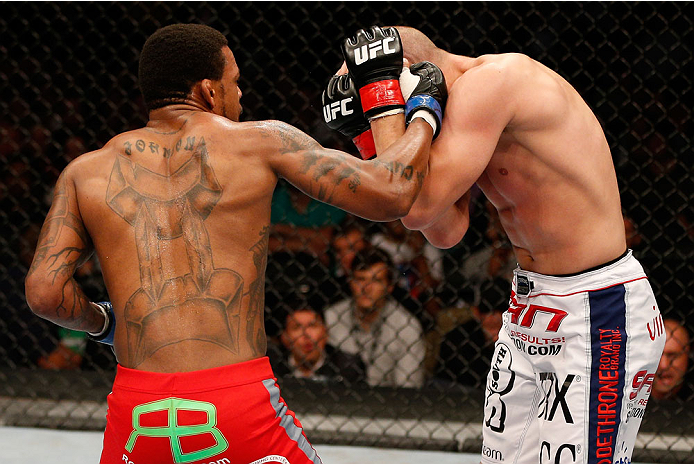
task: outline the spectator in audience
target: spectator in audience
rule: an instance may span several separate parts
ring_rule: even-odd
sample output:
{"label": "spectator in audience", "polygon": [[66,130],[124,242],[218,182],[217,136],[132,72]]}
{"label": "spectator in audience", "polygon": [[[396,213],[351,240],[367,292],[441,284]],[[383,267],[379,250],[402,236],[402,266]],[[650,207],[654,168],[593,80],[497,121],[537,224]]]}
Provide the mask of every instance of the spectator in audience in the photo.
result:
{"label": "spectator in audience", "polygon": [[351,266],[355,256],[371,246],[367,234],[370,224],[359,217],[348,214],[336,229],[331,248],[334,262],[330,279],[327,279],[321,287],[321,291],[325,297],[328,304],[333,304],[346,298],[350,295],[349,280],[351,273]]}
{"label": "spectator in audience", "polygon": [[[658,399],[669,399],[680,398],[686,400],[690,398],[692,393],[692,385],[688,373],[690,349],[690,336],[683,324],[673,319],[663,319],[663,324],[666,336],[666,341],[659,365],[654,379],[651,397]],[[657,327],[653,327],[653,332],[658,331]]]}
{"label": "spectator in audience", "polygon": [[435,373],[435,378],[454,382],[464,385],[481,388],[485,385],[486,379],[494,349],[503,322],[502,318],[503,312],[508,309],[508,295],[510,287],[510,282],[503,278],[485,281],[481,286],[479,301],[471,307],[472,318],[459,325],[445,335],[440,347],[438,364]]}
{"label": "spectator in audience", "polygon": [[316,309],[304,300],[297,300],[289,305],[294,307],[288,311],[280,337],[280,344],[268,344],[268,352],[274,372],[278,377],[287,376],[317,380],[345,381],[351,383],[363,381],[365,377],[365,369],[361,360],[358,356],[346,353],[328,344],[328,331],[321,311]]}
{"label": "spectator in audience", "polygon": [[351,297],[329,307],[325,310],[325,318],[329,333],[329,342],[346,352],[361,356],[366,366],[367,381],[370,385],[416,387],[422,386],[424,379],[424,371],[422,365],[425,354],[425,346],[419,321],[390,296],[393,286],[393,264],[388,254],[377,248],[369,248],[354,257],[350,282]]}
{"label": "spectator in audience", "polygon": [[299,285],[308,285],[313,288],[320,288],[330,279],[329,270],[329,249],[335,228],[347,213],[309,197],[285,181],[279,183],[273,195],[271,210],[271,227],[268,245],[268,259],[266,273],[265,303],[270,312],[267,316],[266,332],[270,337],[278,335],[281,328],[275,322],[278,316],[272,312],[283,300],[291,296]]}
{"label": "spectator in audience", "polygon": [[367,230],[369,226],[364,220],[352,215],[348,215],[338,228],[332,244],[333,251],[335,255],[337,268],[335,275],[342,276],[348,277],[351,273],[351,266],[355,256],[371,245],[367,236]]}
{"label": "spectator in audience", "polygon": [[438,287],[443,278],[443,256],[442,251],[429,244],[421,232],[406,229],[400,220],[383,223],[381,228],[382,232],[374,234],[370,240],[371,244],[383,250],[389,254],[397,271],[398,277],[394,282],[393,297],[418,318],[424,327],[428,329],[433,323],[434,318],[440,309],[439,300],[435,298]]}

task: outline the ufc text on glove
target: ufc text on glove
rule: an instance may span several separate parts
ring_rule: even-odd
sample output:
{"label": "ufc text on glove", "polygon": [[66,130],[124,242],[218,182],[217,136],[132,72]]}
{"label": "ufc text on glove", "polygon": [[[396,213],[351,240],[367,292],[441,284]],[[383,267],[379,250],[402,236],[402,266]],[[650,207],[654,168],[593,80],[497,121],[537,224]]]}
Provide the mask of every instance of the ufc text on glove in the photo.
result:
{"label": "ufc text on glove", "polygon": [[355,84],[358,89],[365,117],[369,120],[385,115],[404,111],[405,102],[401,93],[398,79],[402,68],[403,60],[403,52],[399,34],[395,28],[388,28],[382,29],[378,26],[373,26],[367,30],[361,29],[352,37],[346,38],[341,45],[343,56]]}

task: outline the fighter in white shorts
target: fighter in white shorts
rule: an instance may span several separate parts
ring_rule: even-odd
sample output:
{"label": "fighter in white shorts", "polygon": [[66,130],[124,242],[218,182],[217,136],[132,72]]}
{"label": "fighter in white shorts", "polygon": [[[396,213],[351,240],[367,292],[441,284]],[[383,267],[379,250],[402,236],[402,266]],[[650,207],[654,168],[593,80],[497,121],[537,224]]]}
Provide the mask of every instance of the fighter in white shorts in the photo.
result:
{"label": "fighter in white shorts", "polygon": [[567,276],[550,276],[516,269],[510,303],[493,357],[485,395],[482,462],[518,462],[611,464],[629,462],[639,426],[651,391],[652,383],[665,340],[661,316],[647,277],[638,262],[628,250],[623,256],[598,268]]}
{"label": "fighter in white shorts", "polygon": [[[657,305],[643,269],[627,250],[618,183],[610,147],[597,117],[573,86],[555,71],[520,53],[489,54],[476,57],[457,55],[440,48],[419,30],[399,26],[393,28],[361,30],[341,43],[346,68],[366,95],[371,87],[367,64],[375,57],[394,56],[400,44],[414,77],[403,71],[398,89],[408,101],[410,90],[420,87],[422,70],[436,65],[444,76],[436,80],[445,85],[448,97],[439,135],[430,148],[428,171],[416,201],[402,222],[407,228],[419,230],[436,247],[449,248],[459,243],[469,227],[471,187],[476,184],[495,207],[518,262],[511,303],[490,368],[483,432],[482,461],[520,464],[569,463],[611,464],[629,462],[665,338]],[[364,113],[372,124],[349,124],[370,136],[378,153],[402,139],[409,116],[375,119]],[[396,166],[389,166],[394,175],[402,175]]]}

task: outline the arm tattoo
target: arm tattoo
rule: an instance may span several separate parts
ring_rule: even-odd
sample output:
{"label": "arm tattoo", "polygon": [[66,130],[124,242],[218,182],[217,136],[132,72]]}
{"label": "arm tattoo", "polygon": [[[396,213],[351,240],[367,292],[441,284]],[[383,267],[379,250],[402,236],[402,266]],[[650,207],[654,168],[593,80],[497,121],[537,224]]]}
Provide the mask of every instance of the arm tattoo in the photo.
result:
{"label": "arm tattoo", "polygon": [[398,175],[408,181],[414,180],[421,186],[426,175],[425,171],[415,171],[413,165],[405,165],[402,163],[395,161],[382,162],[377,159],[374,161],[379,164],[389,171],[392,175]]}
{"label": "arm tattoo", "polygon": [[[79,330],[83,327],[88,327],[96,316],[89,306],[89,301],[73,277],[75,269],[90,257],[92,250],[92,243],[81,219],[69,210],[71,192],[68,188],[66,176],[62,174],[56,185],[53,203],[42,228],[38,241],[35,256],[28,274],[29,277],[41,269],[50,279],[50,285],[60,285],[61,300],[57,307],[53,309],[54,314],[61,324]],[[77,243],[72,241],[73,245],[60,248],[60,238],[68,234],[73,234],[77,236]]]}
{"label": "arm tattoo", "polygon": [[277,140],[278,138],[280,143],[279,154],[293,153],[304,150],[317,150],[322,148],[317,142],[310,137],[299,130],[288,124],[275,121],[263,121],[258,123],[257,127],[262,137]]}
{"label": "arm tattoo", "polygon": [[[69,199],[66,179],[63,174],[56,185],[53,203],[41,230],[37,245],[35,256],[27,275],[32,275],[37,268],[45,264],[49,264],[48,272],[54,275],[53,282],[61,270],[70,272],[87,259],[91,250],[91,241],[83,224],[79,218],[69,211]],[[62,250],[53,250],[62,233],[69,233],[71,232],[77,235],[83,247],[68,247]],[[60,259],[66,257],[67,255],[71,259]]]}
{"label": "arm tattoo", "polygon": [[352,193],[356,193],[358,187],[361,183],[359,176],[359,168],[346,165],[347,156],[337,151],[326,152],[319,144],[298,129],[286,124],[269,121],[264,121],[259,127],[263,137],[280,141],[279,153],[283,154],[301,152],[301,163],[297,173],[308,176],[310,184],[307,193],[321,201],[331,202],[339,186],[346,180],[347,187]]}
{"label": "arm tattoo", "polygon": [[[309,184],[306,193],[321,201],[331,203],[338,192],[338,188],[345,180],[347,189],[355,194],[361,184],[360,173],[360,163],[355,167],[347,165],[346,160],[348,156],[336,151],[327,152],[318,144],[302,132],[287,124],[269,121],[265,121],[258,126],[262,137],[278,140],[280,144],[279,150],[281,154],[301,152],[301,163],[297,172],[308,177]],[[423,183],[426,172],[415,170],[414,166],[396,161],[381,162],[377,159],[372,162],[385,168],[393,175],[405,180],[417,182],[420,188]]]}

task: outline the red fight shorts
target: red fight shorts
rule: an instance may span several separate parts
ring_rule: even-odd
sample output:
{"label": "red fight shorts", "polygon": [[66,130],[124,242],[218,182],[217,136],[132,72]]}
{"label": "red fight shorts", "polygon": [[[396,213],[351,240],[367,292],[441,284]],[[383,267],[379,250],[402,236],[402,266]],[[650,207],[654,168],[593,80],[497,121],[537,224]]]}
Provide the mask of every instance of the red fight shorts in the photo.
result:
{"label": "red fight shorts", "polygon": [[322,464],[320,459],[304,434],[302,427],[282,399],[267,356],[258,359],[228,366],[187,373],[155,373],[130,369],[118,366],[112,392],[108,397],[107,423],[100,464],[242,464]]}

